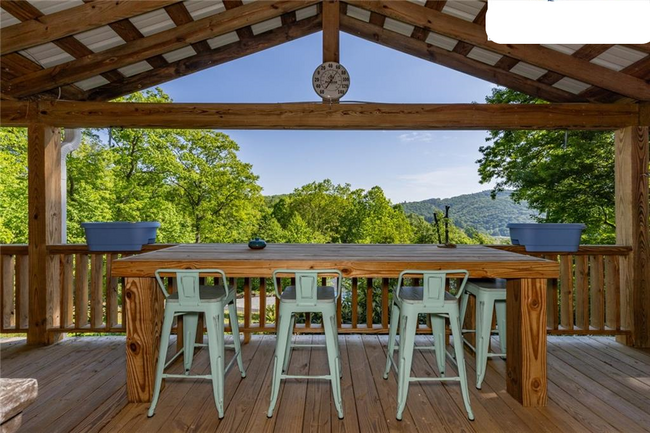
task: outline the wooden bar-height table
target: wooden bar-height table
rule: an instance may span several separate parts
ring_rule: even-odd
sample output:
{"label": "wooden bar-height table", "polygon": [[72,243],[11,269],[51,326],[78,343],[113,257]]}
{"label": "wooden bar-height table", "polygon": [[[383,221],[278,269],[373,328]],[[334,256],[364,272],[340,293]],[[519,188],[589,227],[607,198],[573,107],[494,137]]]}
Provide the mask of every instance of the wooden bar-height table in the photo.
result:
{"label": "wooden bar-height table", "polygon": [[467,269],[471,278],[507,278],[507,391],[525,406],[545,406],[547,401],[546,354],[546,301],[547,279],[559,277],[559,266],[556,262],[481,246],[459,246],[455,248],[441,248],[435,245],[292,244],[269,244],[264,250],[252,250],[243,244],[184,244],[165,249],[124,258],[113,262],[112,277],[125,277],[125,305],[127,317],[127,391],[129,402],[149,402],[152,395],[164,300],[154,278],[154,271],[163,268],[185,268],[190,269],[213,268],[222,269],[228,277],[271,277],[273,270],[281,268],[298,269],[340,269],[345,277],[396,278],[403,269],[430,270]]}

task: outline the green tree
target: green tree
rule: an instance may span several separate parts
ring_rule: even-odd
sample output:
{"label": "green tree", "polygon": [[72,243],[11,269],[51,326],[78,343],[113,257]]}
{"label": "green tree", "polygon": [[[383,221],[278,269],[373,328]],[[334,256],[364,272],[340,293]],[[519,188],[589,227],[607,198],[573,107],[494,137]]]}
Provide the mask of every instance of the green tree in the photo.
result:
{"label": "green tree", "polygon": [[[543,222],[581,222],[588,226],[583,240],[594,243],[613,243],[615,238],[614,207],[614,133],[598,131],[573,131],[566,133],[562,131],[533,131],[519,130],[513,131],[495,130],[489,132],[488,145],[479,148],[484,157],[477,160],[482,183],[496,181],[493,194],[508,188],[513,188],[512,198],[516,201],[526,201],[530,207],[540,212],[538,219]],[[507,89],[494,89],[486,99],[487,103],[540,104],[544,101]]]}
{"label": "green tree", "polygon": [[27,130],[23,128],[0,128],[0,243],[26,243],[28,239],[27,226],[28,205],[27,196]]}

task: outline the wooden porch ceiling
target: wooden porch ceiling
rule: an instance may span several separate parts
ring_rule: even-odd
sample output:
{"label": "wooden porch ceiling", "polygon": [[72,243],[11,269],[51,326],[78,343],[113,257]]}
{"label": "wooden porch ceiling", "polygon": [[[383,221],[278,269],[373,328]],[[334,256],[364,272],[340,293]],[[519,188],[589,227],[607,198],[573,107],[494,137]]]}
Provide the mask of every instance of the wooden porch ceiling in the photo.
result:
{"label": "wooden porch ceiling", "polygon": [[[84,4],[53,0],[47,8],[25,1],[2,0],[1,4],[3,25],[0,31],[1,99],[60,99],[105,101],[245,56],[319,31],[322,27],[320,0],[267,0],[245,3],[240,0],[208,1],[153,0],[145,2],[130,0],[108,2],[84,0]],[[340,29],[354,35],[445,66],[497,84],[554,102],[617,102],[650,101],[650,45],[550,45],[500,45],[488,41],[485,32],[486,3],[481,0],[439,1],[381,1],[347,0],[340,3]]]}

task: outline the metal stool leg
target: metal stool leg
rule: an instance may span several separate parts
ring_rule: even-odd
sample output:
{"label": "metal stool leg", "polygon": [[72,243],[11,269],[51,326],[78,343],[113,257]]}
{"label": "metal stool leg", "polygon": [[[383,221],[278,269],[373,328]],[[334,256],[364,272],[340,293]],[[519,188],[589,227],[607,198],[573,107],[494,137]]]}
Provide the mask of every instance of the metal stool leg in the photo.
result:
{"label": "metal stool leg", "polygon": [[231,327],[233,338],[233,344],[235,349],[237,360],[238,367],[240,371],[242,379],[246,377],[246,373],[244,368],[242,356],[242,352],[239,329],[239,326],[236,309],[235,303],[234,301],[228,304],[228,308],[229,320]]}
{"label": "metal stool leg", "polygon": [[165,309],[163,324],[161,331],[161,336],[159,348],[159,353],[156,370],[154,388],[152,401],[148,413],[148,417],[154,416],[157,403],[159,398],[166,360],[166,355],[173,323],[174,313],[173,309]]}

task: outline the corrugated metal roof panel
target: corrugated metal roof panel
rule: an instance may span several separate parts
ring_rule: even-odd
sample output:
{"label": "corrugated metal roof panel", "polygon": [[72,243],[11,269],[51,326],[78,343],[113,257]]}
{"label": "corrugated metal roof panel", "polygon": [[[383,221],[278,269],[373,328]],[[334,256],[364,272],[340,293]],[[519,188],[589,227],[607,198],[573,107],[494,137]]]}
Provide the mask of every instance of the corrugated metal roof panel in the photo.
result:
{"label": "corrugated metal roof panel", "polygon": [[474,47],[467,55],[467,57],[493,66],[495,64],[501,59],[502,55],[500,54],[477,47]]}
{"label": "corrugated metal roof panel", "polygon": [[318,10],[317,5],[313,5],[306,8],[303,8],[296,11],[296,18],[298,21],[318,14]]}
{"label": "corrugated metal roof panel", "polygon": [[73,36],[94,52],[99,52],[120,45],[125,44],[125,41],[114,31],[108,26],[104,26],[88,31]]}
{"label": "corrugated metal roof panel", "polygon": [[175,27],[174,23],[164,9],[159,9],[129,19],[143,35],[147,36],[161,32]]}
{"label": "corrugated metal roof panel", "polygon": [[425,5],[427,0],[407,0],[413,3],[415,3],[419,5],[423,6]]}
{"label": "corrugated metal roof panel", "polygon": [[31,0],[28,2],[39,10],[45,15],[50,14],[75,7],[80,6],[84,4],[84,2],[80,0]]}
{"label": "corrugated metal roof panel", "polygon": [[384,24],[384,28],[391,31],[410,37],[414,29],[414,26],[395,20],[390,18],[386,18]]}
{"label": "corrugated metal roof panel", "polygon": [[253,25],[251,27],[254,35],[256,35],[282,26],[282,22],[280,17],[276,17]]}
{"label": "corrugated metal roof panel", "polygon": [[236,32],[232,32],[207,40],[208,43],[212,49],[213,49],[239,41],[239,38]]}
{"label": "corrugated metal roof panel", "polygon": [[20,20],[19,20],[12,15],[7,12],[3,9],[0,8],[0,27],[4,28],[9,26],[12,25],[20,23]]}
{"label": "corrugated metal roof panel", "polygon": [[576,51],[584,45],[576,44],[543,44],[541,45],[545,47],[565,54],[571,55]]}
{"label": "corrugated metal roof panel", "polygon": [[371,13],[368,11],[354,6],[348,5],[347,10],[347,15],[351,17],[362,21],[369,22]]}
{"label": "corrugated metal roof panel", "polygon": [[73,83],[82,89],[87,90],[92,89],[109,83],[109,81],[103,77],[98,75],[85,80],[80,81]]}
{"label": "corrugated metal roof panel", "polygon": [[632,64],[646,57],[645,53],[629,48],[618,45],[617,44],[595,58],[591,60],[591,62],[614,70],[619,71]]}
{"label": "corrugated metal roof panel", "polygon": [[184,2],[184,4],[194,20],[197,20],[225,11],[224,3],[220,0],[188,0]]}
{"label": "corrugated metal roof panel", "polygon": [[426,39],[426,43],[442,48],[449,51],[453,50],[459,41],[440,34],[432,32],[431,31]]}
{"label": "corrugated metal roof panel", "polygon": [[547,72],[547,70],[543,69],[527,63],[521,61],[514,66],[510,71],[517,74],[531,79],[536,80]]}
{"label": "corrugated metal roof panel", "polygon": [[187,46],[182,48],[163,54],[163,57],[170,63],[192,56],[198,53],[190,46]]}
{"label": "corrugated metal roof panel", "polygon": [[485,4],[486,3],[476,0],[465,0],[461,1],[447,1],[444,8],[443,8],[442,12],[470,22],[474,20]]}
{"label": "corrugated metal roof panel", "polygon": [[563,77],[560,81],[556,82],[553,86],[566,91],[576,94],[578,94],[590,87],[592,85],[576,80],[572,79],[568,77]]}
{"label": "corrugated metal roof panel", "polygon": [[128,77],[133,76],[146,71],[154,69],[151,65],[145,61],[144,61],[133,64],[118,69],[119,72]]}
{"label": "corrugated metal roof panel", "polygon": [[48,43],[30,48],[19,52],[27,58],[31,60],[35,60],[42,66],[46,68],[54,66],[74,60],[74,57],[52,43]]}

